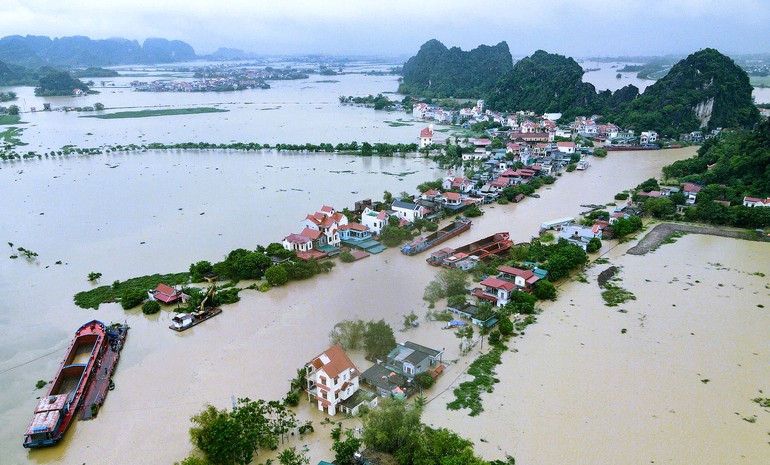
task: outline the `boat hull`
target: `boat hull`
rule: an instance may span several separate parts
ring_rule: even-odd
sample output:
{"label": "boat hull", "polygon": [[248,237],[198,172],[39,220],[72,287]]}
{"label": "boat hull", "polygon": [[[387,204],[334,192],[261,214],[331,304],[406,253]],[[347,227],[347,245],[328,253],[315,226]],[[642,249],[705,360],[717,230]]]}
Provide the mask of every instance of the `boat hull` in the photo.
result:
{"label": "boat hull", "polygon": [[454,221],[445,227],[426,236],[418,238],[402,248],[401,252],[407,255],[414,255],[429,249],[437,245],[470,229],[472,223],[470,219],[466,218],[461,218]]}
{"label": "boat hull", "polygon": [[93,376],[104,352],[105,346],[105,327],[103,323],[94,320],[83,325],[77,330],[57,373],[46,395],[41,398],[25,434],[24,448],[33,448],[51,446],[60,441],[71,424],[82,404],[84,394],[89,387]]}

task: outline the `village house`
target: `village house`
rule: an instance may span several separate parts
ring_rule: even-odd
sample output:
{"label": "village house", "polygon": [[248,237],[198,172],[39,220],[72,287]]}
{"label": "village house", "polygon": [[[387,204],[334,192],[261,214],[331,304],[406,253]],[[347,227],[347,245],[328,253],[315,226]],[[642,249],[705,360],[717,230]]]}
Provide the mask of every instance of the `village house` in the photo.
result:
{"label": "village house", "polygon": [[743,205],[749,207],[770,207],[770,198],[763,199],[750,197],[744,197],[743,201]]}
{"label": "village house", "polygon": [[290,251],[301,252],[309,252],[313,247],[312,239],[306,236],[299,234],[292,233],[284,238],[282,242],[283,248]]}
{"label": "village house", "polygon": [[701,188],[700,186],[690,183],[682,183],[682,189],[686,197],[686,205],[694,205],[697,200],[697,194],[700,192]]}
{"label": "village house", "polygon": [[188,295],[165,284],[160,283],[155,289],[148,291],[148,297],[152,300],[158,301],[169,304],[179,301],[185,302],[189,297]]}
{"label": "village house", "polygon": [[521,269],[509,266],[499,266],[497,269],[499,273],[498,278],[508,281],[513,282],[519,290],[529,291],[534,284],[541,279],[531,270]]}
{"label": "village house", "polygon": [[320,354],[305,366],[305,376],[307,383],[308,400],[317,400],[318,409],[333,416],[340,410],[342,402],[351,397],[359,390],[359,371],[339,344],[335,344]]}
{"label": "village house", "polygon": [[573,244],[580,246],[585,251],[587,250],[587,246],[591,239],[596,238],[601,239],[602,231],[599,227],[595,225],[591,227],[576,225],[569,225],[561,228],[559,232],[559,238],[564,239]]}
{"label": "village house", "polygon": [[[320,240],[319,245],[327,244],[333,247],[339,247],[340,242],[339,227],[348,224],[348,220],[345,215],[328,206],[323,206],[321,210],[311,215],[307,215],[305,219],[301,222],[301,226],[306,229],[319,232],[319,238],[313,238],[314,242]],[[303,231],[302,235],[306,235],[307,231]]]}
{"label": "village house", "polygon": [[433,125],[430,126],[421,130],[419,141],[419,148],[425,148],[429,146],[433,143]]}
{"label": "village house", "polygon": [[658,138],[658,133],[654,131],[645,131],[640,134],[640,145],[644,145],[653,144],[657,142]]}
{"label": "village house", "polygon": [[442,189],[447,190],[455,189],[462,193],[466,193],[470,192],[473,188],[474,184],[471,180],[466,177],[454,177],[450,175],[444,178],[442,182]]}
{"label": "village house", "polygon": [[399,344],[388,354],[387,359],[389,365],[395,368],[407,377],[412,378],[416,375],[427,371],[441,362],[441,358],[443,354],[443,350],[436,350],[408,341],[402,344]]}
{"label": "village house", "polygon": [[480,300],[486,300],[498,306],[503,306],[507,304],[512,293],[516,291],[516,286],[514,283],[495,277],[488,277],[479,283],[481,288],[475,288],[472,294]]}
{"label": "village house", "polygon": [[389,214],[385,211],[376,211],[368,207],[365,207],[362,213],[361,222],[364,226],[368,227],[371,232],[376,235],[381,234],[383,228],[387,225]]}
{"label": "village house", "polygon": [[416,204],[402,201],[394,201],[391,208],[397,217],[410,223],[414,222],[417,219],[422,219],[427,210],[426,208]]}
{"label": "village house", "polygon": [[557,142],[556,144],[558,151],[562,153],[571,154],[575,153],[575,143],[573,142]]}

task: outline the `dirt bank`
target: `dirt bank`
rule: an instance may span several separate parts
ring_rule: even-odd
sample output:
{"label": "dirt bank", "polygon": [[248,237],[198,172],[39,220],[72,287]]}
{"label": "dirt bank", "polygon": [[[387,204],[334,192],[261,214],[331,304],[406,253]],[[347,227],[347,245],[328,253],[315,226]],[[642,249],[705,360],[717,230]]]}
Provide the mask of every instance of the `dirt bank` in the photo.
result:
{"label": "dirt bank", "polygon": [[700,226],[685,224],[663,223],[658,225],[640,241],[638,244],[627,251],[628,254],[637,255],[644,255],[658,247],[662,243],[676,232],[702,234],[740,239],[753,240],[768,240],[760,236],[751,235],[743,230],[728,229],[711,226]]}

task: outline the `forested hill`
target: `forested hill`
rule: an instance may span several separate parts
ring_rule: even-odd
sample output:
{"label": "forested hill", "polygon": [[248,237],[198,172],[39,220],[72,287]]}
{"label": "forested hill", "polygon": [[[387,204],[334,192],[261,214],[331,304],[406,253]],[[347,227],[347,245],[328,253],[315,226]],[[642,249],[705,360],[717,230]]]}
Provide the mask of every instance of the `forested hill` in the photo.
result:
{"label": "forested hill", "polygon": [[618,121],[625,126],[634,126],[640,130],[653,129],[663,134],[676,135],[700,129],[711,129],[719,127],[735,127],[751,128],[760,120],[758,111],[752,100],[752,87],[745,71],[735,64],[733,60],[714,49],[707,48],[694,53],[674,65],[666,76],[647,88],[641,96],[630,104],[619,116]]}
{"label": "forested hill", "polygon": [[107,66],[123,64],[146,64],[175,62],[193,60],[197,57],[192,47],[185,42],[158,38],[148,38],[141,44],[135,40],[116,38],[101,40],[93,40],[84,36],[76,36],[51,39],[45,36],[26,36],[14,35],[0,38],[0,61],[29,68],[39,68],[44,66],[61,67],[78,67]]}
{"label": "forested hill", "polygon": [[682,181],[697,182],[705,186],[712,185],[723,185],[734,195],[726,200],[739,203],[743,196],[748,196],[765,198],[770,197],[770,120],[766,120],[751,131],[726,132],[722,137],[710,139],[700,148],[696,157],[679,161],[663,168],[664,176]]}
{"label": "forested hill", "polygon": [[461,98],[479,98],[488,92],[499,78],[512,69],[513,61],[506,41],[493,46],[482,45],[466,53],[456,46],[449,49],[436,39],[427,42],[422,46],[416,56],[410,58],[403,66],[403,81],[398,90],[399,93],[415,96],[434,98],[450,97]]}
{"label": "forested hill", "polygon": [[622,107],[638,95],[638,89],[633,86],[628,86],[613,93],[608,91],[598,94],[592,84],[583,82],[584,69],[573,59],[539,50],[532,55],[517,62],[509,72],[498,81],[486,98],[489,107],[501,111],[531,110],[537,113],[560,112],[564,114],[565,119],[578,115],[605,114],[609,111]]}

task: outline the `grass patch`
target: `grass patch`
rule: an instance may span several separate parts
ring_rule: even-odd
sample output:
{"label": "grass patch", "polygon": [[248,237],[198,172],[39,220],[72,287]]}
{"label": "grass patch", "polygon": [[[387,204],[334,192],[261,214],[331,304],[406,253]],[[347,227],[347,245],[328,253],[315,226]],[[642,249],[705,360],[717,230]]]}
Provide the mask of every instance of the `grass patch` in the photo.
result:
{"label": "grass patch", "polygon": [[162,274],[157,274],[138,277],[129,279],[123,282],[116,281],[110,286],[101,286],[91,290],[77,293],[74,297],[74,301],[76,305],[82,308],[89,308],[98,309],[100,304],[117,301],[120,295],[127,291],[136,290],[146,291],[155,288],[158,284],[163,283],[172,286],[188,283],[191,275],[187,272],[160,275]]}
{"label": "grass patch", "polygon": [[458,410],[462,408],[467,408],[471,409],[470,416],[475,416],[483,412],[483,409],[480,396],[482,392],[492,393],[494,389],[493,385],[500,381],[494,377],[495,371],[495,367],[501,363],[501,354],[505,348],[502,346],[495,346],[491,351],[477,358],[470,366],[468,373],[474,376],[473,380],[462,383],[454,391],[456,399],[446,405],[451,410]]}
{"label": "grass patch", "polygon": [[20,137],[24,129],[12,127],[0,132],[0,140],[14,146],[22,146],[27,144],[22,142],[19,137]]}
{"label": "grass patch", "polygon": [[[469,416],[476,416],[484,411],[481,400],[482,392],[493,393],[495,384],[500,381],[495,376],[495,367],[501,363],[501,354],[508,348],[501,342],[494,345],[489,352],[478,357],[469,367],[468,374],[474,376],[473,380],[461,383],[459,387],[454,390],[455,400],[447,404],[447,408],[451,410],[458,410],[462,408],[470,408]],[[537,318],[533,314],[514,324],[514,329],[523,335],[523,329],[527,326],[536,322]],[[516,336],[515,332],[510,336]]]}
{"label": "grass patch", "polygon": [[0,125],[6,125],[19,124],[21,119],[20,116],[16,115],[0,115]]}
{"label": "grass patch", "polygon": [[383,121],[390,127],[398,127],[409,126],[413,126],[413,124],[401,122],[399,121]]}
{"label": "grass patch", "polygon": [[631,300],[636,300],[636,296],[629,291],[621,287],[611,283],[606,283],[604,286],[605,290],[601,294],[606,306],[614,307]]}
{"label": "grass patch", "polygon": [[227,112],[230,110],[221,109],[210,107],[199,107],[195,108],[162,109],[152,110],[127,111],[104,114],[82,116],[80,117],[87,118],[110,119],[141,118],[146,117],[182,115]]}

